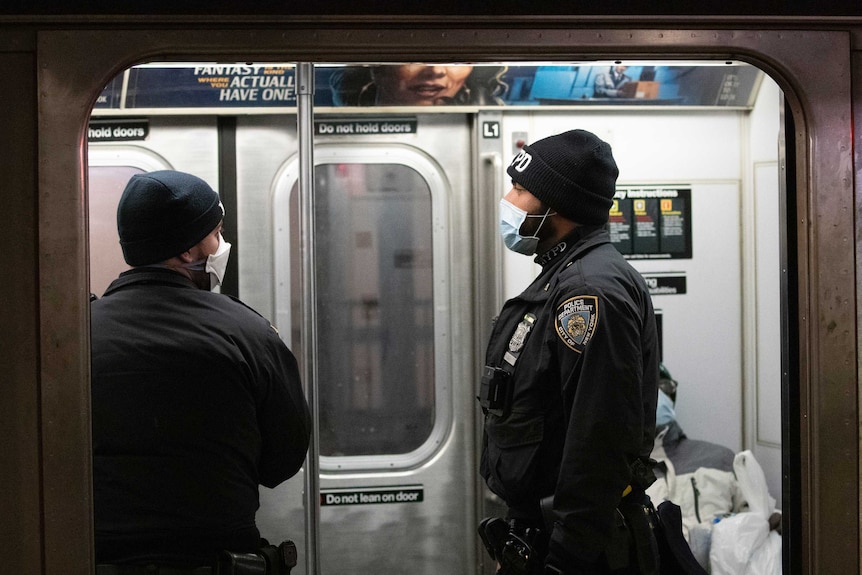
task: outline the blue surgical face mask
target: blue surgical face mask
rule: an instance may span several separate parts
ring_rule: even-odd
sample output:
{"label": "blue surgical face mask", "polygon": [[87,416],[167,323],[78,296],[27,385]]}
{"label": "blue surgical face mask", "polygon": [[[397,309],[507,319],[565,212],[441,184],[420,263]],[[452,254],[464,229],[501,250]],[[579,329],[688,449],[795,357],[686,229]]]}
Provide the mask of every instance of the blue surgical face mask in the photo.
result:
{"label": "blue surgical face mask", "polygon": [[656,427],[660,428],[665,426],[675,419],[675,413],[673,401],[667,394],[660,390],[659,389],[656,413]]}
{"label": "blue surgical face mask", "polygon": [[503,198],[500,202],[500,233],[507,248],[517,253],[528,255],[535,254],[539,240],[538,236],[520,236],[520,229],[527,217],[539,217],[544,218],[535,232],[538,233],[546,218],[551,215],[550,208],[542,215],[529,214]]}

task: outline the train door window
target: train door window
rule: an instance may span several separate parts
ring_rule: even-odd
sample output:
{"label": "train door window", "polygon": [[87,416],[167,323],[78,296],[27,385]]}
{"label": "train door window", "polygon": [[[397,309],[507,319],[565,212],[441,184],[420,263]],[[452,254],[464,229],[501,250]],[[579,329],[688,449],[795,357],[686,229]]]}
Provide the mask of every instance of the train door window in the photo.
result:
{"label": "train door window", "polygon": [[[320,147],[315,150],[315,215],[317,330],[319,356],[320,448],[322,470],[411,467],[430,456],[441,442],[451,417],[446,406],[448,304],[445,227],[440,220],[446,212],[445,181],[434,164],[416,150],[394,146],[375,148],[364,146],[359,150],[343,147]],[[297,279],[300,272],[299,207],[295,166],[286,170],[275,195],[276,262],[291,262],[276,274],[277,319],[281,326],[298,324],[290,309],[297,309]]]}

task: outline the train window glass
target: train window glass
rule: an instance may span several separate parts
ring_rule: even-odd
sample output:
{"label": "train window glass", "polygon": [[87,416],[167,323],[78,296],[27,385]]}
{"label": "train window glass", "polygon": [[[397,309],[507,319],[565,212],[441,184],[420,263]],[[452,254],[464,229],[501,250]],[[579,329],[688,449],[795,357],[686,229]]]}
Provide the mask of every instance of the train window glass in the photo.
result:
{"label": "train window glass", "polygon": [[89,171],[89,213],[90,291],[97,296],[101,296],[110,283],[123,271],[127,269],[119,243],[117,228],[116,212],[118,203],[126,184],[133,175],[143,173],[143,169],[127,166],[90,166]]}
{"label": "train window glass", "polygon": [[316,168],[318,276],[318,345],[327,357],[318,366],[321,381],[320,442],[322,455],[366,455],[378,453],[405,453],[416,449],[427,437],[433,424],[434,390],[430,190],[420,176],[409,167],[386,164],[330,164]]}
{"label": "train window glass", "polygon": [[[496,205],[509,184],[505,166],[523,144],[571,128],[586,128],[612,143],[621,171],[620,187],[649,192],[654,188],[680,190],[686,199],[687,247],[678,258],[664,249],[632,262],[658,288],[653,297],[663,323],[664,359],[680,384],[678,419],[690,437],[720,442],[736,451],[751,446],[768,473],[770,494],[781,498],[780,343],[786,339],[780,324],[780,171],[776,148],[779,90],[760,70],[740,62],[564,62],[452,65],[359,63],[316,65],[313,133],[299,133],[293,65],[153,64],[132,68],[108,84],[92,115],[125,117],[118,133],[128,143],[93,138],[108,131],[90,126],[91,269],[105,274],[90,281],[97,294],[121,271],[103,263],[101,250],[114,249],[114,264],[124,267],[116,239],[114,210],[124,183],[133,173],[175,167],[205,177],[237,202],[236,250],[241,298],[274,322],[283,338],[302,362],[304,264],[296,156],[284,162],[304,137],[314,137],[315,260],[317,320],[320,469],[330,488],[371,471],[379,485],[390,470],[394,481],[446,477],[458,493],[446,502],[460,513],[468,490],[457,473],[473,453],[449,455],[440,446],[470,443],[453,429],[475,413],[472,372],[478,351],[466,351],[476,331],[490,322],[476,303],[519,293],[538,273],[532,259],[504,251],[496,229]],[[328,535],[377,527],[363,512],[333,513]],[[274,503],[261,506],[271,526],[286,527],[283,492],[261,492]],[[611,71],[627,76],[626,89],[607,89]],[[326,540],[331,557],[339,557],[337,535]],[[130,163],[126,155],[150,149],[151,162],[140,154]],[[398,78],[413,88],[397,94]],[[108,150],[123,148],[122,157],[109,158]],[[459,125],[466,134],[457,146]]]}
{"label": "train window glass", "polygon": [[[448,298],[439,275],[445,275],[445,265],[438,266],[440,243],[446,243],[435,222],[445,201],[440,189],[442,181],[432,166],[414,151],[390,150],[377,157],[345,148],[315,150],[315,218],[317,314],[318,379],[321,468],[325,470],[386,468],[410,466],[427,457],[440,442],[449,418],[441,391],[447,369],[439,348],[448,344],[443,334],[448,319],[437,316]],[[297,280],[301,272],[302,259],[298,231],[300,216],[296,178],[291,174],[290,197],[276,191],[276,235],[276,261],[284,261],[285,242],[289,242],[290,270],[277,277],[278,325],[296,325],[298,317],[287,318],[288,309],[298,310]],[[290,344],[299,353],[298,341]]]}

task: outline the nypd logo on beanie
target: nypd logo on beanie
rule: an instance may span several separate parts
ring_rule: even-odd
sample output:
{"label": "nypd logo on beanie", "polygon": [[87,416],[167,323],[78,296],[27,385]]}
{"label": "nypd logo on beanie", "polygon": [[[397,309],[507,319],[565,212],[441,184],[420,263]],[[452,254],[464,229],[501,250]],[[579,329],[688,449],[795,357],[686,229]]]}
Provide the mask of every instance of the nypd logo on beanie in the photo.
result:
{"label": "nypd logo on beanie", "polygon": [[565,217],[578,223],[590,225],[602,225],[607,222],[609,209],[612,205],[619,171],[612,154],[610,145],[586,130],[572,130],[567,132],[542,139],[530,145],[525,145],[506,170],[509,176],[544,203]]}

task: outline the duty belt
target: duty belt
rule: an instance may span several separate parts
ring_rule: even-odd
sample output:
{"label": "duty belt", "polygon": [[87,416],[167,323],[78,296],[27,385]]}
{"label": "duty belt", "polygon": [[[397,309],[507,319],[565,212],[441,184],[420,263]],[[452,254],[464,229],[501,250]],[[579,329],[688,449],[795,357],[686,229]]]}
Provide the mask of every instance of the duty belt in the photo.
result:
{"label": "duty belt", "polygon": [[276,546],[267,543],[253,553],[239,553],[225,550],[220,553],[216,564],[185,568],[181,567],[148,565],[124,565],[102,564],[96,566],[96,575],[288,575],[297,562],[297,553],[295,543],[289,539]]}

